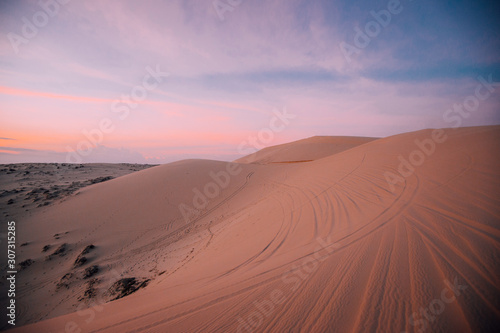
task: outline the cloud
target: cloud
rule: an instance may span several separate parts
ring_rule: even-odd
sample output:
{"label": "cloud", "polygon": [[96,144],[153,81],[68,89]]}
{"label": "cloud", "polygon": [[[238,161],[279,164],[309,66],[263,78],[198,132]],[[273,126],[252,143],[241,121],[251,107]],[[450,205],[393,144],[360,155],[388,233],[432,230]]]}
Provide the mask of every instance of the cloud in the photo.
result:
{"label": "cloud", "polygon": [[45,92],[32,91],[10,87],[0,86],[0,94],[16,96],[27,97],[39,97],[53,99],[63,99],[72,101],[83,102],[97,102],[101,103],[106,102],[112,103],[112,100],[90,97],[86,97],[65,95]]}

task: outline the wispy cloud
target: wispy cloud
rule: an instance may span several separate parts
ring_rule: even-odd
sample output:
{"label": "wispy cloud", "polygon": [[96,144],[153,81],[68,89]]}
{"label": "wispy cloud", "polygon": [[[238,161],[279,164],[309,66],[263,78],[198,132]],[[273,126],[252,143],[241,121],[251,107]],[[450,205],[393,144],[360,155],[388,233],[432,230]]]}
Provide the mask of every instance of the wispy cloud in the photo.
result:
{"label": "wispy cloud", "polygon": [[32,91],[10,87],[0,86],[0,94],[17,96],[26,97],[38,97],[54,99],[64,99],[72,101],[81,102],[100,102],[98,103],[106,102],[110,103],[113,101],[109,99],[104,99],[91,97],[75,96],[65,95],[46,92]]}

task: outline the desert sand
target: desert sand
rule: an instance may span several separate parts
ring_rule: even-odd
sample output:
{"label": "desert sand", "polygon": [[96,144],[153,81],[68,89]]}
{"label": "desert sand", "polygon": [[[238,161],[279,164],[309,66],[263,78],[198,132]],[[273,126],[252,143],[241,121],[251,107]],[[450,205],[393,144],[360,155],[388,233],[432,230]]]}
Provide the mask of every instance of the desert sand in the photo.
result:
{"label": "desert sand", "polygon": [[0,165],[0,210],[4,218],[17,219],[18,217],[23,218],[26,213],[40,207],[47,206],[62,200],[83,187],[105,181],[153,166],[154,165],[130,164],[123,163],[119,164],[93,163],[87,164],[50,163],[23,163],[19,164],[6,164]]}
{"label": "desert sand", "polygon": [[61,200],[16,214],[19,245],[18,262],[26,262],[18,274],[18,322],[13,332],[494,332],[500,325],[500,157],[500,126],[441,130],[426,130],[382,138],[317,137],[270,148],[232,163],[206,160],[187,160],[154,167],[80,188]]}

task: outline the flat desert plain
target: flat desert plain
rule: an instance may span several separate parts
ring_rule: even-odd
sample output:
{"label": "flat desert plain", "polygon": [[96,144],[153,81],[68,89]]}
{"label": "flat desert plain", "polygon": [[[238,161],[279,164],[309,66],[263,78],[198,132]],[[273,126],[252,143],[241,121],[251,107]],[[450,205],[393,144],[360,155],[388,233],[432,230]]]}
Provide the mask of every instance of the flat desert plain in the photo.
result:
{"label": "flat desert plain", "polygon": [[500,126],[417,131],[385,138],[315,137],[268,148],[233,162],[186,160],[158,166],[83,166],[78,172],[90,171],[76,180],[74,165],[33,166],[65,178],[62,183],[42,184],[49,175],[26,175],[29,165],[4,166],[1,175],[3,221],[16,221],[17,243],[16,325],[12,332],[497,332],[500,327]]}

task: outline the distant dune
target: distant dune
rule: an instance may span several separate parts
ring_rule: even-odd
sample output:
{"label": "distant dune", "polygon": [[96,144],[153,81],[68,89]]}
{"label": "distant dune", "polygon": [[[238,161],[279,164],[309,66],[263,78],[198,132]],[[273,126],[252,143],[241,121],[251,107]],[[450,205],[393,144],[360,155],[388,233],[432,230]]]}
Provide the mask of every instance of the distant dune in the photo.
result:
{"label": "distant dune", "polygon": [[289,143],[265,148],[254,153],[236,160],[235,162],[242,163],[268,164],[273,163],[282,163],[305,162],[315,160],[335,154],[352,148],[365,143],[375,140],[375,138],[357,137],[337,137],[317,136]]}
{"label": "distant dune", "polygon": [[17,221],[19,244],[27,242],[17,259],[26,263],[18,275],[18,326],[13,332],[115,332],[496,332],[500,324],[500,157],[500,126],[411,132],[382,139],[337,137],[316,137],[265,149],[232,163],[202,160],[188,160],[154,167],[79,189],[63,201],[32,210]]}

